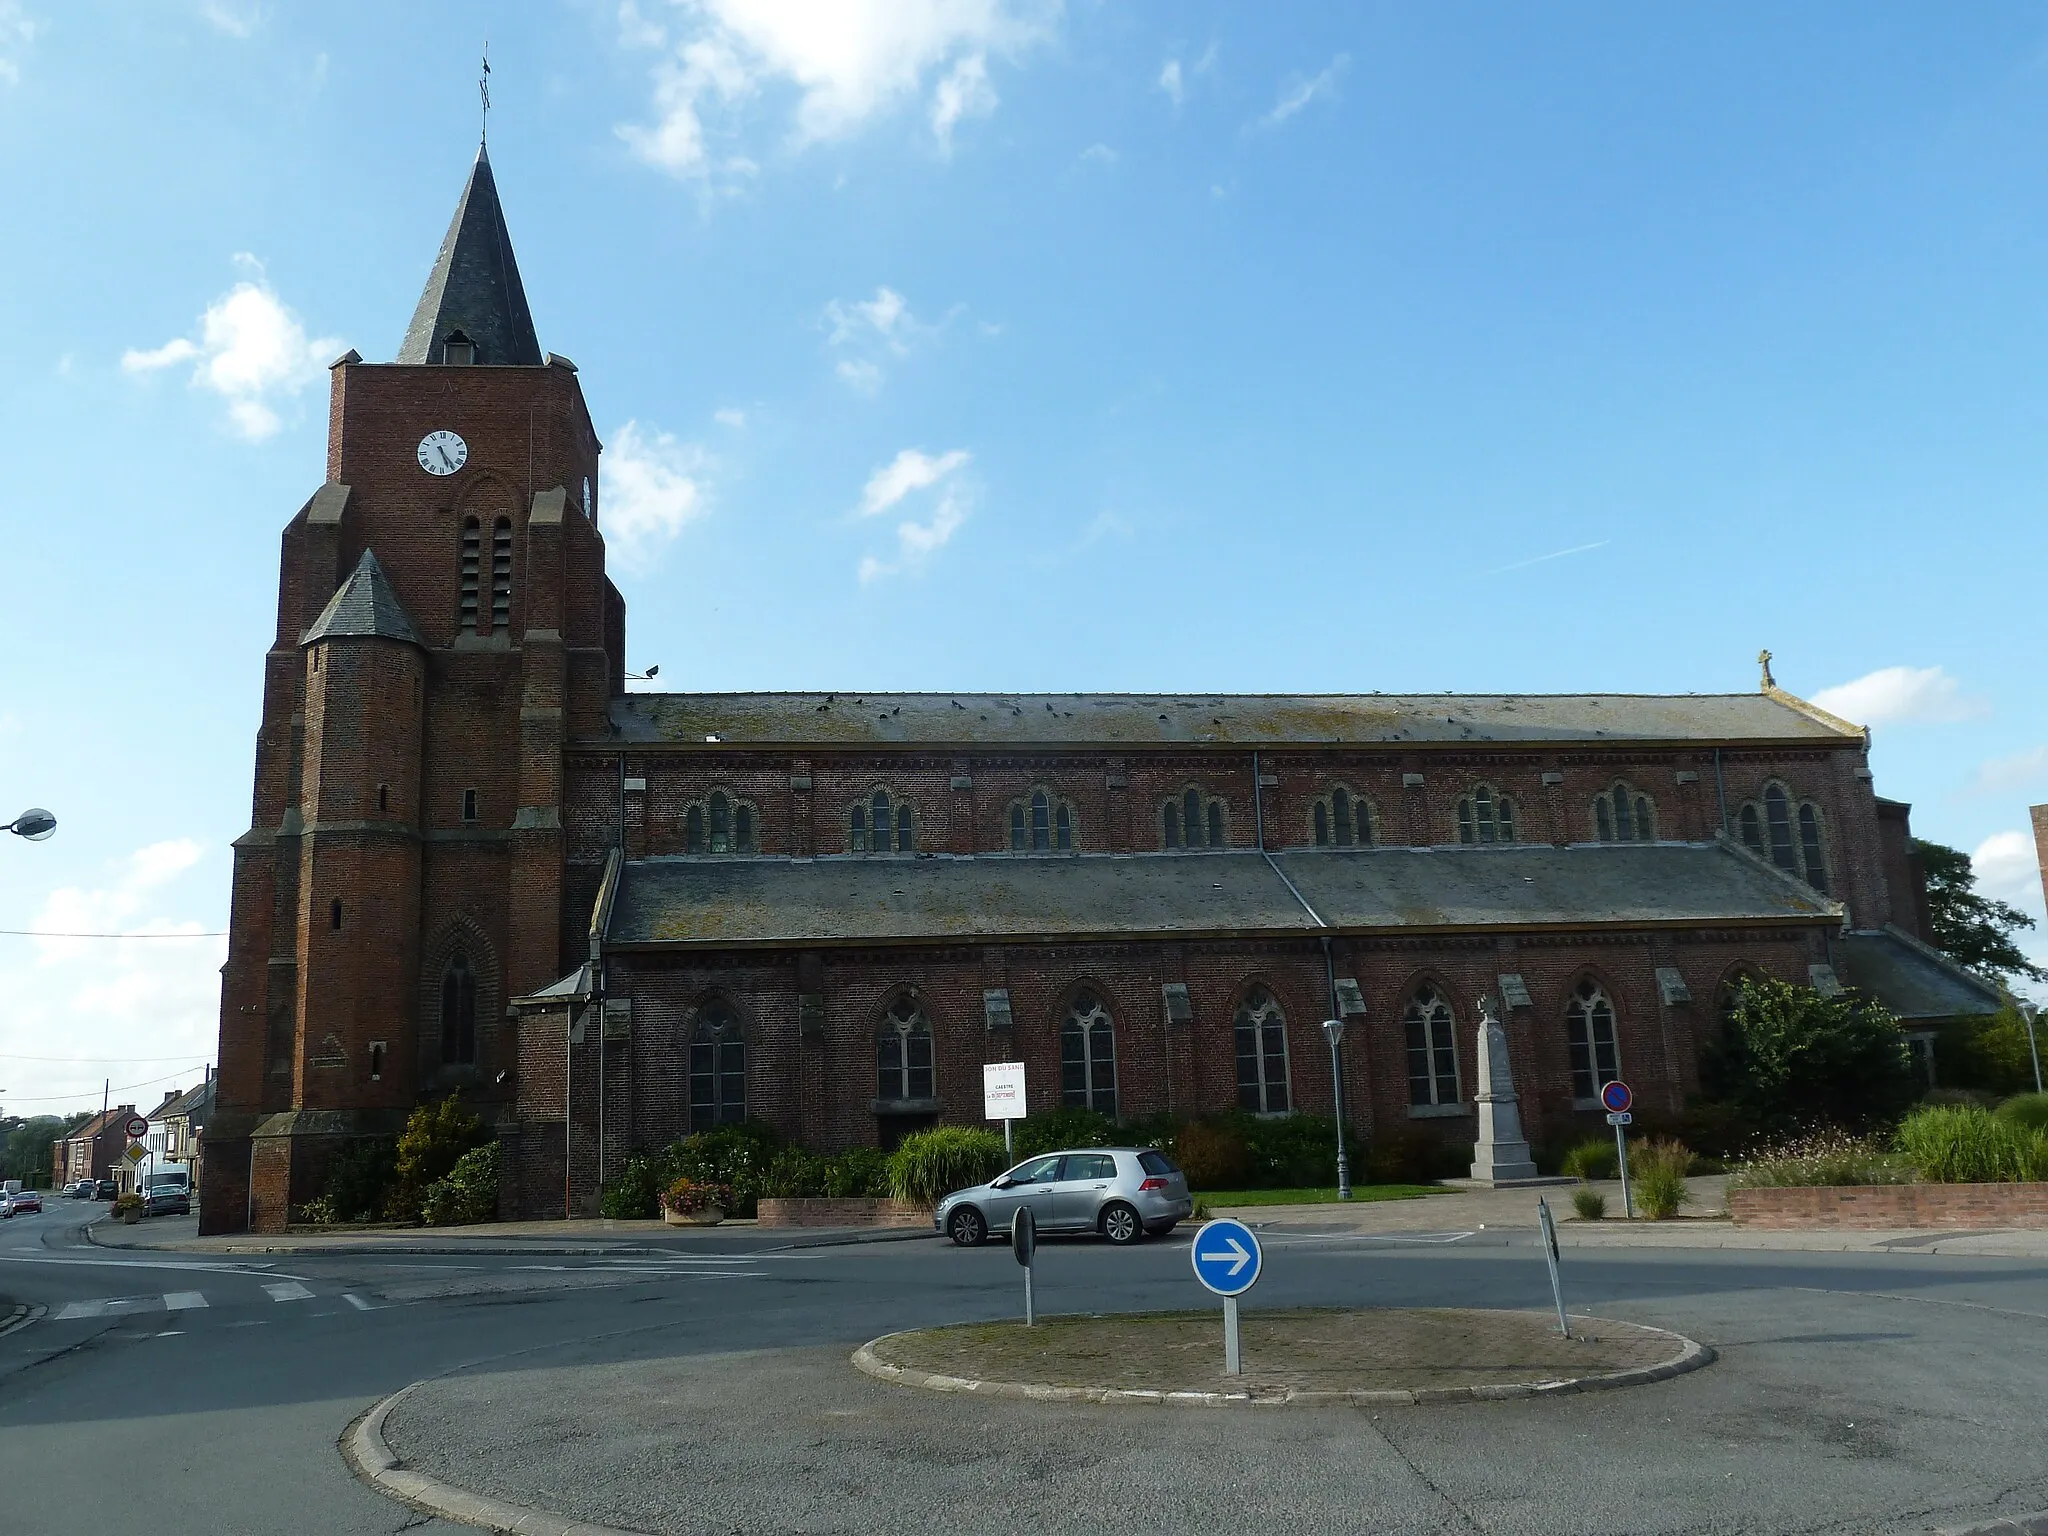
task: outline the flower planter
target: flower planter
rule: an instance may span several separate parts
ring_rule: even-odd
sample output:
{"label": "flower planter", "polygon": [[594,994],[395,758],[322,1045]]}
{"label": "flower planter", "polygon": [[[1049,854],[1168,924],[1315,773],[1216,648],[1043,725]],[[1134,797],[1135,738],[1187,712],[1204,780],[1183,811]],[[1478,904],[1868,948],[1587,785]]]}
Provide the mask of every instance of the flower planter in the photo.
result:
{"label": "flower planter", "polygon": [[695,1211],[678,1211],[664,1208],[661,1215],[664,1223],[671,1226],[714,1226],[724,1221],[725,1213],[722,1209],[713,1207]]}
{"label": "flower planter", "polygon": [[139,1222],[141,1215],[140,1209],[131,1209],[120,1212],[120,1218],[123,1224],[133,1225]]}

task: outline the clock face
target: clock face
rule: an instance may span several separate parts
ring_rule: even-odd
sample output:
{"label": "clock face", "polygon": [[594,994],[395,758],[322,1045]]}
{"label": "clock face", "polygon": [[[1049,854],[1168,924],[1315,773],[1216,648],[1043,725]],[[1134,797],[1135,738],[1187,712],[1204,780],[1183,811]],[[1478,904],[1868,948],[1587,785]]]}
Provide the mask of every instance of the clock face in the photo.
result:
{"label": "clock face", "polygon": [[444,429],[432,432],[423,438],[418,447],[417,456],[420,466],[429,473],[440,476],[450,475],[460,470],[466,463],[468,451],[466,443],[457,433]]}

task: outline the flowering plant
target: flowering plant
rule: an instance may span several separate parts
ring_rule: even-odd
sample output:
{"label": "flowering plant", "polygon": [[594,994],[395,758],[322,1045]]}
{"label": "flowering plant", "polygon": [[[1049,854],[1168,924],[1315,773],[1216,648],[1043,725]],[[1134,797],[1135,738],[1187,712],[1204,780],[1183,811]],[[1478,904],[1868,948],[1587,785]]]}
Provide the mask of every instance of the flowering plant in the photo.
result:
{"label": "flowering plant", "polygon": [[660,1193],[660,1204],[664,1210],[680,1214],[694,1214],[713,1209],[724,1211],[732,1208],[735,1196],[729,1187],[714,1182],[678,1177]]}

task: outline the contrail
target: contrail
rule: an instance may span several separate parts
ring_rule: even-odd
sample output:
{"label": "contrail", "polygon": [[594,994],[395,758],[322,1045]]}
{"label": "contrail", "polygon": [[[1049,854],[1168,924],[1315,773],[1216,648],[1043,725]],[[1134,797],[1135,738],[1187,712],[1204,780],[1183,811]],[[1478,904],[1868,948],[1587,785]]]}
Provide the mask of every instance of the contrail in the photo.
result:
{"label": "contrail", "polygon": [[1486,576],[1502,574],[1537,564],[1593,550],[1607,546],[1612,540],[1603,539],[1598,541],[1554,552],[1511,564],[1482,573]]}

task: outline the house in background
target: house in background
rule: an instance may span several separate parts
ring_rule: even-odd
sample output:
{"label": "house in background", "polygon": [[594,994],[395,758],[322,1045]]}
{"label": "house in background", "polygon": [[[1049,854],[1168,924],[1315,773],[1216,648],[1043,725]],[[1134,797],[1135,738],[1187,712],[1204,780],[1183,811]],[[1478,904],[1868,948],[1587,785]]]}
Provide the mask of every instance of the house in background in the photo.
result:
{"label": "house in background", "polygon": [[80,1125],[68,1136],[52,1144],[52,1180],[57,1189],[79,1179],[114,1179],[126,1141],[125,1124],[136,1112],[136,1106],[129,1104],[114,1107]]}
{"label": "house in background", "polygon": [[203,1083],[185,1091],[168,1094],[163,1104],[149,1114],[150,1130],[146,1144],[159,1162],[189,1168],[193,1197],[198,1195],[201,1140],[213,1104],[215,1085],[212,1069],[208,1066]]}

